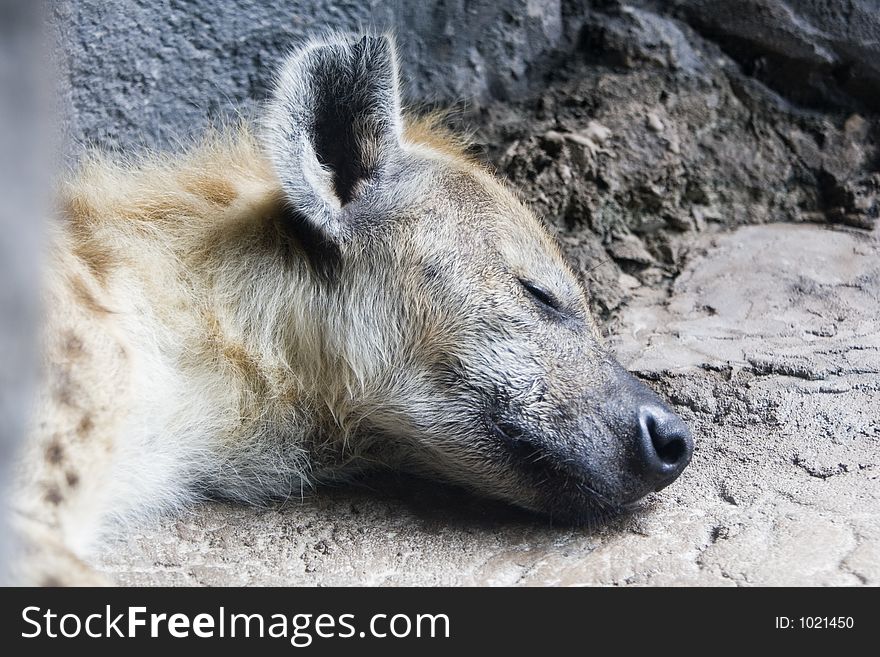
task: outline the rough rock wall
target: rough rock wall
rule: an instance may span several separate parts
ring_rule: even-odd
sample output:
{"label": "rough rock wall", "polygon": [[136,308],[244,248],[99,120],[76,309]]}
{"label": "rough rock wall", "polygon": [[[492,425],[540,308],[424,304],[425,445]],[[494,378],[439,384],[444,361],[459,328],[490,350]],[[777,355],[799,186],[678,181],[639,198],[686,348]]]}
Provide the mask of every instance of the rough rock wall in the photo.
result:
{"label": "rough rock wall", "polygon": [[[33,340],[36,321],[39,233],[45,208],[48,179],[46,172],[46,151],[39,147],[45,135],[40,52],[41,14],[37,3],[0,2],[0,199],[0,343],[0,497],[5,493],[13,453],[22,438],[29,407],[35,356]],[[0,582],[4,581],[8,532],[5,527],[5,515],[0,511]]]}
{"label": "rough rock wall", "polygon": [[387,29],[397,33],[411,97],[417,100],[485,102],[513,99],[542,87],[546,78],[579,49],[590,54],[588,63],[635,69],[666,64],[684,78],[718,66],[702,46],[708,41],[716,44],[743,72],[808,108],[878,109],[880,70],[880,12],[876,0],[533,0],[344,0],[267,1],[247,0],[56,0],[50,3],[59,52],[66,63],[64,98],[71,138],[107,145],[164,145],[203,126],[208,118],[264,97],[274,64],[295,43],[328,30]]}
{"label": "rough rock wall", "polygon": [[744,71],[780,90],[788,97],[808,106],[880,109],[880,97],[877,92],[880,81],[880,4],[872,0],[675,0],[675,13],[693,25],[699,32],[716,41],[743,66]]}
{"label": "rough rock wall", "polygon": [[275,64],[291,46],[316,33],[365,27],[397,33],[410,102],[458,106],[458,122],[476,128],[480,148],[555,228],[595,292],[594,311],[610,319],[634,282],[657,284],[669,280],[679,270],[691,233],[745,224],[785,221],[837,222],[870,229],[880,212],[880,159],[877,112],[880,18],[875,0],[737,1],[494,0],[261,2],[210,0],[59,0],[53,4],[53,19],[62,69],[62,103],[68,158],[73,158],[85,142],[105,147],[168,146],[201,130],[208,122],[251,110],[265,96]]}
{"label": "rough rock wall", "polygon": [[[875,40],[847,50],[840,39],[844,13],[827,13],[827,32],[811,24],[783,2],[738,2],[738,20],[722,21],[733,3],[678,2],[670,15],[611,1],[584,14],[571,57],[548,76],[545,87],[522,101],[489,104],[478,111],[479,139],[491,158],[555,228],[594,290],[594,311],[608,319],[634,285],[668,283],[679,271],[695,233],[766,222],[832,222],[870,229],[880,213],[880,151],[878,147],[878,115],[868,106],[880,89],[871,83],[871,47],[880,45],[880,13],[851,12],[854,35],[874,33]],[[796,56],[779,41],[778,31],[826,53],[828,61]],[[853,70],[851,86],[832,85],[825,77],[831,60]],[[757,75],[754,64],[744,65],[744,52],[766,64],[760,73],[790,67],[789,75]],[[706,39],[683,16],[707,33],[710,22],[719,35],[717,42]],[[771,46],[783,52],[772,57]]]}

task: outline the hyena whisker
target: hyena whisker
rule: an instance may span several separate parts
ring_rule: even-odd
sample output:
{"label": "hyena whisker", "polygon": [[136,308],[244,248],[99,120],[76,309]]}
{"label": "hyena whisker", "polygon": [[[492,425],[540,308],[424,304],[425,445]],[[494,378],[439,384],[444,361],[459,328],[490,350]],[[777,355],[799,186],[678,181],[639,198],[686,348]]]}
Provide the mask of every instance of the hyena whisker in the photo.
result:
{"label": "hyena whisker", "polygon": [[604,258],[600,259],[600,261],[592,266],[584,272],[584,278],[590,274],[606,263],[612,263],[612,260],[609,256]]}

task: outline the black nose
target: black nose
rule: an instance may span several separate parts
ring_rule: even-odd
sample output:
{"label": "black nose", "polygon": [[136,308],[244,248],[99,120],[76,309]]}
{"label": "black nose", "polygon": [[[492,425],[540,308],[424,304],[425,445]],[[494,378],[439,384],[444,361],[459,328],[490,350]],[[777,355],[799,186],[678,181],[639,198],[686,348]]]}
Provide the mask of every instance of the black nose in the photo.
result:
{"label": "black nose", "polygon": [[688,429],[680,418],[669,410],[657,405],[645,405],[640,408],[638,416],[639,426],[639,446],[644,474],[655,486],[655,490],[659,490],[670,484],[681,473],[691,460],[693,449],[693,440]]}

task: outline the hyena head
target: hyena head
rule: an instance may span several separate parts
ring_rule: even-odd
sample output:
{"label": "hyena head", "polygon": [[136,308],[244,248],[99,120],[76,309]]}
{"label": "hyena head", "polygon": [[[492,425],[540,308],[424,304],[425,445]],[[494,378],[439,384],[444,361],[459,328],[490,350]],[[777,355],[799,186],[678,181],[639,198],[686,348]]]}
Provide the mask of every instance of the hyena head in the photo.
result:
{"label": "hyena head", "polygon": [[431,474],[563,521],[584,522],[626,507],[673,482],[692,458],[692,438],[681,420],[645,386],[628,373],[606,352],[588,309],[586,292],[543,227],[516,196],[482,167],[469,161],[442,139],[409,121],[401,112],[394,48],[386,36],[358,39],[337,38],[315,43],[292,55],[283,67],[265,117],[265,145],[289,206],[287,223],[311,262],[319,298],[308,315],[322,333],[323,359],[346,365],[325,384],[336,388],[333,404],[348,399],[348,409],[333,415],[357,416],[357,440],[380,436],[386,450],[394,444],[399,460],[421,473]]}

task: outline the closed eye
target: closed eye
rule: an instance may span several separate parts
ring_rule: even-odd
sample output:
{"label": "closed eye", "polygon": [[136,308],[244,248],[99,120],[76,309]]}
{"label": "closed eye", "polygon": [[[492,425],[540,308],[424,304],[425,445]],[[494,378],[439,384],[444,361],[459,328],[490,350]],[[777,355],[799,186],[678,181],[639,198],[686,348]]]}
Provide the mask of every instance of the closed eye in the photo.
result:
{"label": "closed eye", "polygon": [[521,285],[536,302],[546,309],[560,315],[565,315],[562,305],[554,295],[533,282],[525,279],[518,279]]}

